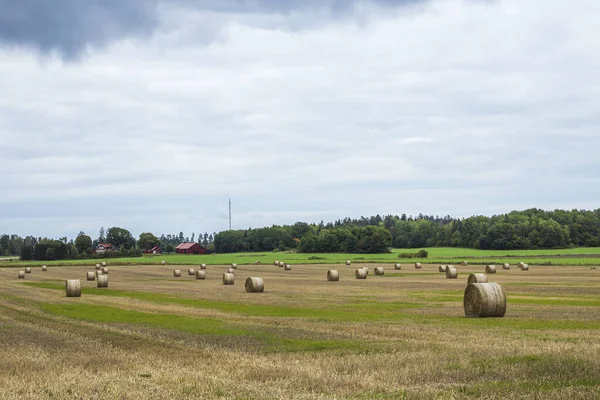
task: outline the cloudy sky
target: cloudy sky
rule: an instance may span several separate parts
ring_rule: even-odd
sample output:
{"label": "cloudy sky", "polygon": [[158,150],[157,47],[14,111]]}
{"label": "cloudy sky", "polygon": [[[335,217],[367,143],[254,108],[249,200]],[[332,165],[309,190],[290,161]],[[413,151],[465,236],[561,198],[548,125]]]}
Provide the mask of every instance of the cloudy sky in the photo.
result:
{"label": "cloudy sky", "polygon": [[0,0],[0,233],[73,238],[81,229],[95,237],[100,227],[119,226],[138,233],[212,232],[227,229],[227,200],[232,199],[234,229],[304,221],[309,222],[378,214],[489,215],[527,208],[599,208],[600,191],[600,3],[596,0],[422,0],[162,0],[92,0],[86,1]]}

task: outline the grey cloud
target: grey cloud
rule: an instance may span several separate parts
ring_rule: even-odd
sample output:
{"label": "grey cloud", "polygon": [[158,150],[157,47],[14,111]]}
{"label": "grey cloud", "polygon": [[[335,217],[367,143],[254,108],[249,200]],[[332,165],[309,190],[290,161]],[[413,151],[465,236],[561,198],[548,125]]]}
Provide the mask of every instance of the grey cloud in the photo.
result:
{"label": "grey cloud", "polygon": [[63,0],[59,2],[40,0],[0,0],[0,40],[9,44],[30,46],[46,53],[56,50],[67,58],[74,58],[89,45],[102,45],[125,36],[150,34],[157,27],[156,0]]}
{"label": "grey cloud", "polygon": [[[356,0],[300,0],[290,1],[268,0],[176,0],[172,1],[150,0],[63,0],[57,2],[42,0],[0,0],[0,42],[10,45],[31,47],[45,54],[57,51],[64,59],[76,59],[89,46],[100,47],[114,41],[127,37],[145,37],[151,35],[159,25],[161,9],[176,7],[184,10],[225,14],[252,14],[256,13],[273,14],[318,10],[332,16],[349,14],[362,1]],[[366,2],[390,7],[422,2],[427,0],[371,0]],[[205,21],[206,27],[200,31],[205,38],[199,38],[200,42],[213,40],[215,28],[212,21]],[[291,25],[298,25],[298,21],[290,21]]]}

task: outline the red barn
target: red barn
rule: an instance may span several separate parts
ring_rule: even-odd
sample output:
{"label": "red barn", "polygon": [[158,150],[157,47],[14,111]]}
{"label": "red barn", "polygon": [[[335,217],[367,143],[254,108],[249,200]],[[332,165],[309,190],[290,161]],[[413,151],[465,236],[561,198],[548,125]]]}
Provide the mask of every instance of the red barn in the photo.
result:
{"label": "red barn", "polygon": [[206,253],[206,249],[198,244],[199,243],[188,242],[190,243],[183,243],[179,244],[176,248],[176,253],[179,254],[204,254]]}

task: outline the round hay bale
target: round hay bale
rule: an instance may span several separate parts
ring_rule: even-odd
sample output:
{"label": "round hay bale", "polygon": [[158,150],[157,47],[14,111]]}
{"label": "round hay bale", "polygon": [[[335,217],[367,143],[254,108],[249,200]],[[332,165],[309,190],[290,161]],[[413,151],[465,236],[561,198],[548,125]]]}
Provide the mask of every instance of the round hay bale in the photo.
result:
{"label": "round hay bale", "polygon": [[30,274],[32,271],[31,267],[25,267],[25,273]]}
{"label": "round hay bale", "polygon": [[328,270],[327,275],[327,281],[339,281],[339,272],[336,270]]}
{"label": "round hay bale", "polygon": [[103,275],[108,275],[109,273],[109,271],[107,267],[102,267],[101,270]]}
{"label": "round hay bale", "polygon": [[528,264],[523,264],[522,268],[521,269],[521,270],[526,271],[530,270],[529,269],[529,268]]}
{"label": "round hay bale", "polygon": [[449,279],[457,279],[458,274],[457,269],[453,266],[447,266],[446,271],[446,278]]}
{"label": "round hay bale", "polygon": [[24,270],[20,270],[19,272],[18,270],[18,279],[24,279],[25,277],[25,272]]}
{"label": "round hay bale", "polygon": [[203,270],[206,270],[207,267],[206,264],[201,264],[200,268]]}
{"label": "round hay bale", "polygon": [[69,297],[81,297],[81,282],[78,278],[73,280],[66,280],[65,285],[66,296]]}
{"label": "round hay bale", "polygon": [[356,279],[366,279],[367,277],[367,272],[366,270],[362,268],[358,268],[357,270],[356,268],[355,275]]}
{"label": "round hay bale", "polygon": [[363,269],[366,273],[368,276],[370,273],[369,267],[363,267],[360,269]]}
{"label": "round hay bale", "polygon": [[175,270],[173,270],[173,276],[176,277],[181,277],[181,270],[177,269]]}
{"label": "round hay bale", "polygon": [[503,269],[505,270],[509,270],[510,268],[510,264],[508,263],[504,263],[503,265]]}
{"label": "round hay bale", "polygon": [[496,273],[496,266],[494,265],[487,265],[485,269],[486,274],[492,274]]}
{"label": "round hay bale", "polygon": [[204,280],[206,276],[206,272],[203,270],[196,270],[195,275],[196,280]]}
{"label": "round hay bale", "polygon": [[260,293],[264,292],[264,282],[262,278],[258,277],[248,277],[246,280],[245,285],[245,289],[247,293]]}
{"label": "round hay bale", "polygon": [[107,263],[106,262],[102,262],[101,265],[102,267],[106,267],[107,265]]}
{"label": "round hay bale", "polygon": [[401,270],[401,264],[397,263],[394,264],[394,269],[397,270]]}
{"label": "round hay bale", "polygon": [[95,263],[95,268],[96,270],[100,270],[101,268],[101,266],[98,262],[96,265]]}
{"label": "round hay bale", "polygon": [[482,273],[473,273],[468,276],[467,284],[473,283],[487,283],[488,281],[487,275]]}
{"label": "round hay bale", "polygon": [[523,262],[519,262],[518,264],[518,268],[523,269],[521,268],[525,265],[524,264]]}
{"label": "round hay bale", "polygon": [[234,269],[231,267],[230,266],[227,270],[227,274],[228,273],[234,274],[235,273],[235,269]]}
{"label": "round hay bale", "polygon": [[279,267],[285,267],[285,263],[281,261],[279,263]]}
{"label": "round hay bale", "polygon": [[286,271],[290,271],[292,268],[293,267],[289,264],[285,264],[284,269]]}
{"label": "round hay bale", "polygon": [[441,273],[445,273],[447,270],[447,265],[441,265],[438,267],[438,271]]}
{"label": "round hay bale", "polygon": [[374,274],[377,275],[384,275],[384,268],[382,267],[376,267],[374,270]]}
{"label": "round hay bale", "polygon": [[108,275],[102,274],[98,275],[97,276],[97,287],[100,288],[104,288],[108,287]]}
{"label": "round hay bale", "polygon": [[464,260],[460,262],[460,265],[463,266],[468,266],[468,265],[467,261]]}
{"label": "round hay bale", "polygon": [[237,269],[237,264],[236,263],[232,263],[230,267],[234,269]]}
{"label": "round hay bale", "polygon": [[194,276],[196,271],[194,270],[196,269],[190,268],[188,270],[188,275],[190,276]]}
{"label": "round hay bale", "polygon": [[506,296],[501,286],[494,282],[492,283],[471,283],[466,287],[463,300],[464,306],[465,316],[470,318],[479,317],[503,317],[506,312]]}
{"label": "round hay bale", "polygon": [[163,260],[162,262],[161,260],[161,265],[167,265],[167,261]]}
{"label": "round hay bale", "polygon": [[273,264],[275,266],[279,266],[279,261],[277,260],[275,260]]}
{"label": "round hay bale", "polygon": [[45,271],[43,272],[47,271],[47,266],[46,265],[42,265],[41,269],[43,270],[41,271]]}
{"label": "round hay bale", "polygon": [[351,261],[350,260],[346,260],[346,263],[344,263],[348,266],[350,266],[351,265]]}
{"label": "round hay bale", "polygon": [[89,281],[94,281],[96,277],[96,272],[94,271],[88,271],[86,275],[86,280]]}
{"label": "round hay bale", "polygon": [[418,262],[414,264],[415,269],[420,269],[422,268],[422,264]]}
{"label": "round hay bale", "polygon": [[97,277],[100,275],[103,275],[101,270],[99,270],[95,271],[96,278]]}
{"label": "round hay bale", "polygon": [[224,285],[233,285],[234,283],[234,274],[232,273],[224,273],[222,279],[223,286]]}

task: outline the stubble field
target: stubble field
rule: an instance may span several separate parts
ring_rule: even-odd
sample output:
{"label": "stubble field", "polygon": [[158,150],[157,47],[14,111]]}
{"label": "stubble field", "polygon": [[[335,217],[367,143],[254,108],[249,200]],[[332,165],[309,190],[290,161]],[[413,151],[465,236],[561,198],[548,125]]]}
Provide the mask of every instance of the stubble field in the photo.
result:
{"label": "stubble field", "polygon": [[[371,270],[367,280],[354,279],[355,266],[313,264],[292,266],[291,272],[271,265],[238,265],[233,287],[220,284],[224,266],[208,265],[204,281],[187,275],[187,266],[109,266],[109,288],[103,289],[84,279],[88,266],[49,267],[47,273],[36,267],[22,281],[14,268],[0,268],[0,398],[169,399],[185,398],[270,399],[403,399],[500,398],[589,399],[600,398],[600,271],[586,266],[515,268],[487,276],[502,285],[507,295],[508,309],[505,318],[465,319],[461,300],[469,272],[483,272],[483,266],[459,267],[458,280],[447,279],[431,263],[418,270],[406,263],[399,272],[390,264],[364,264]],[[82,279],[82,298],[65,298],[64,279]],[[244,282],[248,276],[264,277],[265,293],[245,293]],[[332,267],[340,271],[340,282],[326,282],[326,271]],[[373,276],[373,267],[384,266],[385,276]],[[180,278],[172,277],[174,268],[183,270]]]}

